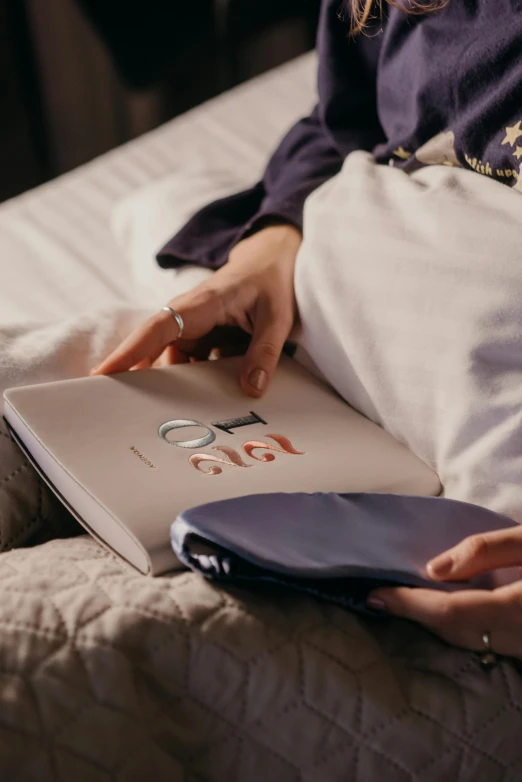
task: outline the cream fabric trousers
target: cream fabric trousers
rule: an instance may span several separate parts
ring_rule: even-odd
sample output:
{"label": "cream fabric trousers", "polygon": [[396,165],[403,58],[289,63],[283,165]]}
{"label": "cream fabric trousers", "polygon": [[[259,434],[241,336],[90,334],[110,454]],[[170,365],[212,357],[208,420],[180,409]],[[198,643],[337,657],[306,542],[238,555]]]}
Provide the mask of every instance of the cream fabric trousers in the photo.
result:
{"label": "cream fabric trousers", "polygon": [[478,503],[522,521],[522,252],[522,193],[472,171],[442,166],[426,167],[409,176],[400,170],[375,164],[370,155],[356,151],[346,161],[341,173],[310,196],[305,208],[304,241],[298,257],[295,284],[302,326],[299,338],[300,347],[347,402],[394,435],[439,473],[447,497]]}

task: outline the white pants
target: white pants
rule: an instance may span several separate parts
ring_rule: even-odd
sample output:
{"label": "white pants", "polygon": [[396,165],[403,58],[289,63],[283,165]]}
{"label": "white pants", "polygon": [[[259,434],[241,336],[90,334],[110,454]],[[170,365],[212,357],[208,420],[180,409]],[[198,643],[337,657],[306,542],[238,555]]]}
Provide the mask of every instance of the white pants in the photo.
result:
{"label": "white pants", "polygon": [[395,436],[439,474],[447,497],[473,502],[522,520],[522,251],[522,197],[520,191],[469,170],[435,165],[408,175],[397,169],[375,164],[370,155],[358,152],[348,158],[341,173],[310,196],[305,208],[304,239],[297,261],[295,286],[302,326],[299,343],[324,376],[347,402]]}

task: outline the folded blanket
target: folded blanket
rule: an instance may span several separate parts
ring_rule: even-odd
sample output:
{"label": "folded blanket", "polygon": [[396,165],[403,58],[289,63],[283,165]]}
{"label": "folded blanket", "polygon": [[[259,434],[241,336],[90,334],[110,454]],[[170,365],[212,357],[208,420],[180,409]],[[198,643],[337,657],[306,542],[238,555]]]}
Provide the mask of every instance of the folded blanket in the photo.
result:
{"label": "folded blanket", "polygon": [[503,516],[470,504],[439,498],[378,494],[335,494],[276,493],[267,495],[243,497],[200,506],[182,513],[171,527],[172,546],[179,559],[190,568],[213,580],[260,583],[275,582],[361,612],[367,612],[366,597],[377,586],[394,584],[454,591],[460,589],[489,589],[519,580],[519,569],[513,568],[482,575],[465,582],[436,584],[428,576],[425,566],[433,558],[470,535],[517,526],[515,522]]}
{"label": "folded blanket", "polygon": [[0,399],[6,388],[84,376],[122,341],[151,311],[139,309],[117,307],[110,310],[97,311],[47,324],[29,324],[0,327]]}

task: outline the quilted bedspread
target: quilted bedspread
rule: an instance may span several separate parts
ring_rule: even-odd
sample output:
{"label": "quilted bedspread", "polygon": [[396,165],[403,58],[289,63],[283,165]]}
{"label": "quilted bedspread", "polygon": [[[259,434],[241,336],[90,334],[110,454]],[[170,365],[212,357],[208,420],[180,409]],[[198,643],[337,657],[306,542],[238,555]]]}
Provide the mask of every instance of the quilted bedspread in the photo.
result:
{"label": "quilted bedspread", "polygon": [[53,499],[2,430],[0,436],[0,585],[0,779],[4,782],[99,782],[103,781],[236,782],[376,782],[442,782],[521,782],[522,773],[522,677],[510,660],[486,675],[473,654],[451,648],[418,627],[395,620],[363,620],[341,609],[285,591],[221,589],[188,572],[156,579],[142,576],[85,535],[39,543],[46,537],[77,532],[65,518],[59,527]]}

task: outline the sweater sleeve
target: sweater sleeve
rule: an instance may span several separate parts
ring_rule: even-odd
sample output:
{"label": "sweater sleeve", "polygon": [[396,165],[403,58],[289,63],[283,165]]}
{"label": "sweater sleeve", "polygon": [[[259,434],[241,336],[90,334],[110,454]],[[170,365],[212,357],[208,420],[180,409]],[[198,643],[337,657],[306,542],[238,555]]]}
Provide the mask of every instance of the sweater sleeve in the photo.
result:
{"label": "sweater sleeve", "polygon": [[357,149],[371,151],[384,137],[378,118],[376,93],[377,65],[382,35],[364,35],[352,40],[349,36],[347,22],[339,18],[339,0],[323,0],[317,42],[319,61],[318,84],[319,102],[310,116],[299,121],[287,134],[269,161],[263,179],[251,189],[211,203],[196,214],[158,254],[158,262],[164,269],[188,262],[216,269],[225,263],[233,246],[271,220],[289,223],[302,230],[304,202],[315,189],[339,172],[347,155]]}

